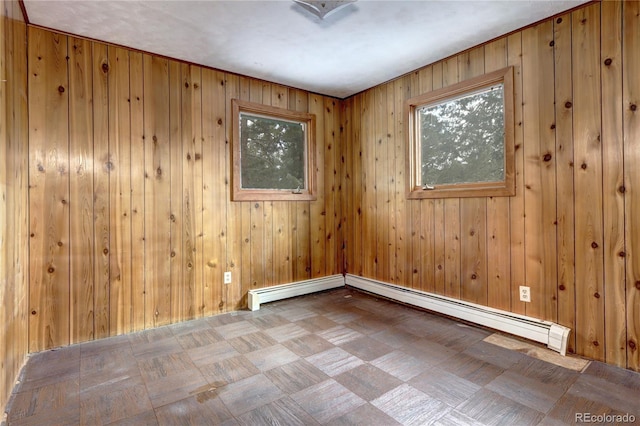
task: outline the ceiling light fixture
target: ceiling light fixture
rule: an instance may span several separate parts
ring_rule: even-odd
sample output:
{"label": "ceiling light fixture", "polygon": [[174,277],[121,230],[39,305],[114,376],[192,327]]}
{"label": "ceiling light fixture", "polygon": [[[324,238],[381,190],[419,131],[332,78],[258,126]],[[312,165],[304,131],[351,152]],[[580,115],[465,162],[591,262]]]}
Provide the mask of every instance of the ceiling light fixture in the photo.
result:
{"label": "ceiling light fixture", "polygon": [[312,13],[321,19],[323,19],[327,16],[349,4],[353,3],[358,0],[337,0],[333,1],[327,0],[292,0],[308,11]]}

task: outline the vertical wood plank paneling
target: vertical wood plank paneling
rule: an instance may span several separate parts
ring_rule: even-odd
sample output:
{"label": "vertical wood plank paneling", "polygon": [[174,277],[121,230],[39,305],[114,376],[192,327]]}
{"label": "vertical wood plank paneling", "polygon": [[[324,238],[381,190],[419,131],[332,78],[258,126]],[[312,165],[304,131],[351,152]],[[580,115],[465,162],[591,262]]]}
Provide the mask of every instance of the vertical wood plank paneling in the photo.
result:
{"label": "vertical wood plank paneling", "polygon": [[170,202],[170,172],[169,87],[168,60],[143,54],[144,78],[144,95],[145,181],[145,322],[145,329],[170,323],[171,293],[170,270]]}
{"label": "vertical wood plank paneling", "polygon": [[94,330],[95,338],[109,337],[109,289],[110,279],[109,275],[110,257],[109,237],[110,233],[109,176],[113,163],[109,156],[108,82],[109,62],[107,55],[107,46],[99,43],[93,43],[93,62],[92,66],[93,80],[93,175],[93,199],[94,267]]}
{"label": "vertical wood plank paneling", "polygon": [[627,367],[640,372],[640,226],[637,219],[640,214],[640,152],[637,145],[640,138],[640,82],[637,76],[637,72],[640,68],[640,2],[623,2],[623,65],[623,90],[622,99],[623,115],[625,194],[625,226],[626,248],[626,295],[627,339]]}
{"label": "vertical wood plank paneling", "polygon": [[514,137],[515,153],[514,157],[516,173],[516,195],[509,198],[510,238],[510,254],[511,272],[510,276],[511,298],[510,311],[521,314],[525,314],[525,303],[519,300],[519,286],[525,284],[525,215],[524,194],[525,190],[524,183],[524,157],[523,108],[522,51],[522,33],[516,33],[507,37],[508,65],[513,66],[514,72]]}
{"label": "vertical wood plank paneling", "polygon": [[374,118],[374,94],[372,89],[364,93],[361,116],[362,130],[361,134],[362,140],[362,157],[363,171],[362,175],[363,183],[363,205],[362,210],[363,236],[363,275],[367,277],[376,277],[376,252],[375,235],[376,231],[375,214],[375,139],[374,127],[375,125]]}
{"label": "vertical wood plank paneling", "polygon": [[523,31],[523,87],[524,163],[525,223],[525,249],[526,285],[530,287],[532,301],[526,306],[526,314],[548,320],[555,320],[557,315],[556,303],[557,299],[556,272],[556,210],[555,191],[546,189],[556,187],[554,154],[555,150],[555,138],[553,109],[554,101],[553,86],[545,83],[553,80],[553,34],[551,21],[546,21],[537,26]]}
{"label": "vertical wood plank paneling", "polygon": [[29,200],[30,222],[30,292],[29,351],[36,351],[70,343],[70,313],[69,226],[69,113],[67,52],[67,37],[39,29],[29,28],[29,81],[30,93],[29,102],[30,154],[29,181],[30,193]]}
{"label": "vertical wood plank paneling", "polygon": [[626,354],[625,260],[624,193],[621,189],[624,185],[624,162],[622,123],[622,2],[603,2],[601,6],[601,21],[600,32],[601,44],[600,67],[601,71],[602,159],[603,171],[604,275],[605,359],[607,363],[625,367],[627,363]]}
{"label": "vertical wood plank paneling", "polygon": [[[555,98],[556,163],[557,183],[556,195],[557,203],[558,297],[558,323],[575,330],[575,231],[574,208],[574,181],[573,108],[567,107],[573,103],[573,88],[571,83],[572,65],[572,23],[571,14],[556,17],[554,21]],[[569,338],[568,352],[575,352],[575,331]]]}
{"label": "vertical wood plank paneling", "polygon": [[[487,305],[499,309],[510,310],[510,277],[511,269],[509,248],[510,236],[509,197],[489,197],[486,201],[486,215],[487,245],[486,256],[487,278]],[[486,45],[484,51],[484,58],[485,72],[489,72],[507,67],[507,38],[502,38]]]}
{"label": "vertical wood plank paneling", "polygon": [[363,178],[364,173],[362,139],[361,113],[363,106],[363,95],[359,94],[352,98],[353,100],[351,113],[352,125],[352,138],[351,160],[346,167],[347,173],[351,178],[351,184],[347,181],[348,186],[347,189],[350,192],[349,203],[351,215],[351,220],[348,225],[353,231],[347,245],[348,256],[352,258],[351,264],[348,265],[347,270],[361,276],[364,276],[363,263],[363,251],[364,253],[363,240],[364,229],[363,220],[364,209],[363,196],[363,189],[366,183]]}
{"label": "vertical wood plank paneling", "polygon": [[0,340],[0,404],[6,404],[28,353],[28,294],[29,290],[28,269],[28,159],[27,62],[26,28],[17,1],[0,1],[0,86],[0,272]]}
{"label": "vertical wood plank paneling", "polygon": [[[405,168],[406,162],[405,137],[405,128],[407,117],[404,116],[404,101],[409,99],[410,79],[406,76],[397,80],[393,83],[394,99],[394,113],[395,117],[394,124],[393,138],[390,142],[393,148],[395,159],[395,199],[396,221],[396,259],[395,282],[400,285],[405,285],[410,282],[411,272],[409,243],[411,210],[406,198]],[[348,202],[341,203],[343,210],[348,208]]]}
{"label": "vertical wood plank paneling", "polygon": [[[227,228],[229,219],[226,213],[226,204],[230,197],[227,192],[229,185],[229,175],[224,173],[230,161],[230,157],[228,149],[229,145],[225,120],[227,112],[226,83],[225,73],[217,71],[213,73],[212,87],[213,91],[213,143],[214,167],[217,172],[217,176],[214,182],[212,194],[214,199],[213,211],[214,215],[214,231],[216,256],[219,265],[214,272],[213,308],[216,313],[229,311],[229,306],[224,304],[224,294],[226,290],[223,286],[223,267],[226,263],[225,255],[227,242]],[[236,294],[236,305],[241,302]]]}
{"label": "vertical wood plank paneling", "polygon": [[145,145],[144,114],[144,81],[143,54],[131,51],[129,67],[130,102],[131,156],[131,214],[132,242],[131,265],[132,301],[132,323],[133,331],[145,329],[146,295],[146,283],[145,268],[146,256],[145,249],[146,245],[145,238],[145,188],[146,184],[145,171]]}
{"label": "vertical wood plank paneling", "polygon": [[193,141],[192,145],[193,159],[193,175],[194,189],[193,194],[195,218],[194,226],[195,244],[195,261],[194,272],[195,280],[193,304],[194,304],[196,317],[200,317],[204,315],[205,310],[204,287],[204,219],[205,215],[204,208],[204,167],[203,154],[204,146],[203,127],[202,123],[203,119],[203,106],[202,69],[198,67],[197,69],[192,69],[191,75],[193,92],[192,115],[192,133]]}
{"label": "vertical wood plank paneling", "polygon": [[311,254],[312,263],[311,278],[324,276],[325,266],[326,266],[325,259],[326,217],[325,198],[326,198],[324,173],[325,161],[325,136],[324,129],[325,125],[324,102],[322,97],[318,95],[310,95],[309,100],[309,112],[316,115],[316,155],[315,159],[316,163],[317,199],[311,203],[310,228]]}
{"label": "vertical wood plank paneling", "polygon": [[[202,295],[203,316],[208,316],[215,312],[218,301],[214,299],[214,295],[216,283],[216,271],[221,269],[219,265],[223,256],[216,244],[217,223],[218,213],[215,207],[216,198],[213,192],[218,190],[223,176],[222,170],[216,168],[218,151],[215,145],[219,142],[214,139],[214,87],[215,83],[212,70],[203,69],[201,75],[202,111],[201,115],[202,119],[202,209]],[[240,278],[239,274],[236,279]]]}
{"label": "vertical wood plank paneling", "polygon": [[94,285],[96,281],[94,275],[94,248],[96,244],[94,236],[94,181],[93,158],[94,154],[93,133],[93,71],[92,46],[90,42],[76,38],[70,39],[69,60],[69,138],[70,172],[70,198],[73,202],[69,204],[70,224],[70,306],[71,310],[70,331],[70,344],[94,339]]}
{"label": "vertical wood plank paneling", "polygon": [[373,217],[375,225],[375,269],[376,277],[384,281],[389,281],[388,243],[389,239],[389,214],[388,197],[386,181],[388,178],[388,168],[386,128],[387,123],[385,110],[387,106],[385,84],[374,88],[375,107],[374,116],[374,138],[371,142],[375,143],[374,160],[375,167],[374,171],[375,175],[375,179],[373,187],[374,195],[374,212]]}
{"label": "vertical wood plank paneling", "polygon": [[324,140],[323,144],[325,149],[324,165],[323,170],[325,201],[325,235],[324,239],[325,251],[325,260],[324,275],[331,275],[339,273],[338,265],[339,245],[339,208],[338,189],[339,183],[337,179],[339,175],[339,163],[337,157],[339,153],[339,132],[340,120],[338,116],[339,112],[339,108],[335,99],[324,97],[324,106],[323,110],[324,116]]}
{"label": "vertical wood plank paneling", "polygon": [[181,99],[182,85],[181,67],[178,62],[173,61],[169,62],[169,109],[170,171],[170,264],[171,297],[170,312],[171,323],[180,322],[183,318],[182,306],[183,280],[183,261],[184,255],[182,251],[183,238],[182,233],[184,216],[183,212],[182,175],[182,168],[183,146],[181,125],[182,121],[181,115],[182,103]]}
{"label": "vertical wood plank paneling", "polygon": [[[294,253],[295,261],[293,276],[294,281],[299,281],[309,279],[311,270],[310,245],[310,241],[309,237],[311,224],[309,219],[310,205],[310,201],[301,201],[294,203],[294,208],[291,213],[291,219],[295,222],[296,234],[295,249]],[[302,90],[290,89],[289,92],[290,97],[289,104],[291,108],[297,111],[304,112],[308,112],[308,94]]]}
{"label": "vertical wood plank paneling", "polygon": [[595,359],[604,360],[604,279],[603,251],[602,172],[601,116],[599,108],[595,108],[601,101],[598,86],[600,82],[600,55],[599,46],[600,23],[599,4],[592,7],[580,9],[572,14],[572,34],[574,42],[573,57],[574,64],[572,77],[574,97],[573,111],[575,144],[574,149],[575,215],[576,237],[576,300],[580,308],[576,315],[577,345],[578,352]]}
{"label": "vertical wood plank paneling", "polygon": [[112,336],[126,333],[132,331],[132,283],[131,279],[132,265],[131,259],[132,249],[131,205],[131,129],[129,77],[129,52],[125,49],[109,47],[110,71],[108,75],[109,99],[109,152],[111,167],[109,187],[110,191],[109,205],[110,209],[110,269],[109,273],[110,283],[110,322],[109,329]]}
{"label": "vertical wood plank paneling", "polygon": [[200,279],[196,284],[196,255],[197,247],[196,218],[201,218],[201,211],[196,211],[196,191],[201,191],[201,186],[196,184],[195,173],[196,168],[195,164],[196,144],[194,123],[196,114],[200,114],[199,108],[196,108],[194,81],[193,74],[200,74],[200,68],[186,64],[182,64],[181,69],[182,82],[181,87],[181,134],[182,157],[182,207],[183,211],[182,232],[182,251],[183,255],[182,262],[183,279],[182,300],[182,313],[185,320],[195,319],[198,311],[195,303],[196,295],[196,288],[200,288]]}

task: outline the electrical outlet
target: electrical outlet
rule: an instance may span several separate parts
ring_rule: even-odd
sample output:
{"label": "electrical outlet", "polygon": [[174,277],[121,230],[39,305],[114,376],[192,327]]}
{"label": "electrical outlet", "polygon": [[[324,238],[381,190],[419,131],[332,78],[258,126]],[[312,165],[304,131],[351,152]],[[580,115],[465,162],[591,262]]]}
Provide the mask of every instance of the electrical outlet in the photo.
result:
{"label": "electrical outlet", "polygon": [[232,280],[232,274],[230,271],[226,271],[225,273],[224,271],[224,284],[231,284]]}
{"label": "electrical outlet", "polygon": [[520,301],[527,302],[531,302],[531,298],[530,287],[526,286],[519,286]]}

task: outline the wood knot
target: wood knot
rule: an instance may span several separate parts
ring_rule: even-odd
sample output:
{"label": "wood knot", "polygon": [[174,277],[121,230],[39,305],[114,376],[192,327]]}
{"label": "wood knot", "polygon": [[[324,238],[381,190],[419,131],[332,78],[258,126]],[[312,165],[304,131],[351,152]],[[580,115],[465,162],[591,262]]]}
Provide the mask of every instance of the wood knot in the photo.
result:
{"label": "wood knot", "polygon": [[159,176],[163,175],[162,174],[162,170],[159,166],[156,171],[156,175]]}
{"label": "wood knot", "polygon": [[105,254],[105,255],[109,253],[109,250],[106,248],[103,249],[103,254]]}
{"label": "wood knot", "polygon": [[187,262],[187,267],[190,268],[194,267],[193,266],[193,265],[190,261],[188,264]]}
{"label": "wood knot", "polygon": [[610,58],[606,58],[608,59],[605,59],[604,63],[606,66],[610,66],[612,63],[612,59]]}
{"label": "wood knot", "polygon": [[557,24],[559,24],[563,22],[563,19],[562,18],[558,18],[556,21]]}
{"label": "wood knot", "polygon": [[571,108],[572,106],[572,102],[568,101],[565,103],[565,107],[567,108]]}
{"label": "wood knot", "polygon": [[636,281],[635,284],[636,289],[640,290],[640,281]]}
{"label": "wood knot", "polygon": [[477,279],[477,275],[476,274],[472,274],[471,277],[472,280],[476,280]]}
{"label": "wood knot", "polygon": [[49,266],[47,270],[48,274],[49,272],[50,274],[55,272],[55,268],[53,266]]}
{"label": "wood knot", "polygon": [[565,285],[561,284],[559,287],[559,290],[564,291],[566,289]]}
{"label": "wood knot", "polygon": [[552,40],[549,42],[549,46],[552,47],[553,47],[555,43],[554,44],[554,40]]}
{"label": "wood knot", "polygon": [[631,104],[630,106],[630,110],[634,112],[637,110],[637,105],[635,104]]}
{"label": "wood knot", "polygon": [[153,142],[156,143],[157,143],[158,139],[156,135],[155,134],[152,138]]}
{"label": "wood knot", "polygon": [[418,269],[413,269],[413,273],[416,274],[418,273]]}
{"label": "wood knot", "polygon": [[259,203],[255,203],[254,206],[257,210],[260,206]]}
{"label": "wood knot", "polygon": [[63,245],[64,244],[60,241],[57,242],[58,247],[62,247]]}
{"label": "wood knot", "polygon": [[626,255],[627,254],[623,251],[620,251],[618,254],[619,257],[624,258]]}
{"label": "wood knot", "polygon": [[36,310],[32,310],[31,313],[32,315],[36,315],[37,313],[37,311]]}
{"label": "wood knot", "polygon": [[184,83],[185,88],[189,88],[189,83],[187,82]]}
{"label": "wood knot", "polygon": [[628,345],[631,350],[635,350],[636,349],[636,345],[635,341],[631,340],[629,340]]}
{"label": "wood knot", "polygon": [[582,163],[581,166],[582,169],[585,170],[587,169],[587,165],[586,163]]}
{"label": "wood knot", "polygon": [[594,341],[592,342],[593,346],[599,347],[597,346],[599,346],[599,342],[598,341]]}
{"label": "wood knot", "polygon": [[61,202],[64,206],[65,205],[67,204],[67,200],[66,199],[62,199]]}
{"label": "wood knot", "polygon": [[195,160],[200,160],[201,158],[201,154],[197,153],[195,155]]}
{"label": "wood knot", "polygon": [[186,160],[191,160],[191,155],[189,154],[187,154],[186,158],[188,159]]}
{"label": "wood knot", "polygon": [[223,123],[223,121],[220,117],[217,122],[219,124],[217,125],[222,125]]}
{"label": "wood knot", "polygon": [[441,264],[440,263],[437,267],[438,270],[442,270],[443,268]]}
{"label": "wood knot", "polygon": [[592,248],[594,249],[598,248],[598,244],[596,242],[592,242],[591,245]]}
{"label": "wood knot", "polygon": [[626,189],[624,185],[621,185],[618,189],[619,192],[623,194],[625,193]]}
{"label": "wood knot", "polygon": [[103,72],[106,73],[109,71],[109,67],[108,63],[103,63],[101,67]]}
{"label": "wood knot", "polygon": [[176,218],[174,214],[171,214],[170,216],[170,220],[173,222],[175,222]]}
{"label": "wood knot", "polygon": [[548,153],[544,155],[543,160],[546,162],[548,162],[552,159],[552,155],[549,153]]}
{"label": "wood knot", "polygon": [[550,127],[551,130],[554,130],[556,127],[555,123],[554,125],[553,123]]}
{"label": "wood knot", "polygon": [[172,258],[176,256],[176,255],[175,251],[172,251],[170,255]]}
{"label": "wood knot", "polygon": [[65,91],[65,89],[61,84],[58,88],[59,93],[64,93]]}
{"label": "wood knot", "polygon": [[598,299],[600,298],[600,294],[597,292],[595,292],[594,295],[594,297]]}

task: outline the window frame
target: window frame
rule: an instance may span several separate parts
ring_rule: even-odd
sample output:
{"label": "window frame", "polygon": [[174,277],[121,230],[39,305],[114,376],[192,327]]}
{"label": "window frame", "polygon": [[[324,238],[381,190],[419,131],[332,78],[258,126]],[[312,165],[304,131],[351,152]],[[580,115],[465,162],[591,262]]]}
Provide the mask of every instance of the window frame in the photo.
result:
{"label": "window frame", "polygon": [[[314,114],[290,110],[236,99],[232,99],[232,148],[231,152],[233,172],[231,197],[232,201],[313,201],[317,199],[316,190],[316,164],[315,160],[316,140],[316,119]],[[241,120],[239,116],[243,113],[260,116],[270,119],[283,120],[304,123],[306,127],[305,132],[305,165],[304,172],[307,187],[299,192],[289,190],[267,189],[248,189],[242,188],[241,173]]]}
{"label": "window frame", "polygon": [[[425,93],[409,99],[405,102],[405,108],[407,143],[407,199],[430,199],[439,198],[513,196],[516,192],[515,181],[514,111],[513,67],[506,67],[450,86]],[[432,188],[424,188],[421,184],[421,159],[419,131],[417,124],[419,121],[416,116],[417,110],[421,108],[443,103],[497,84],[502,84],[504,97],[504,180],[497,182],[482,182],[447,184],[438,185]]]}

